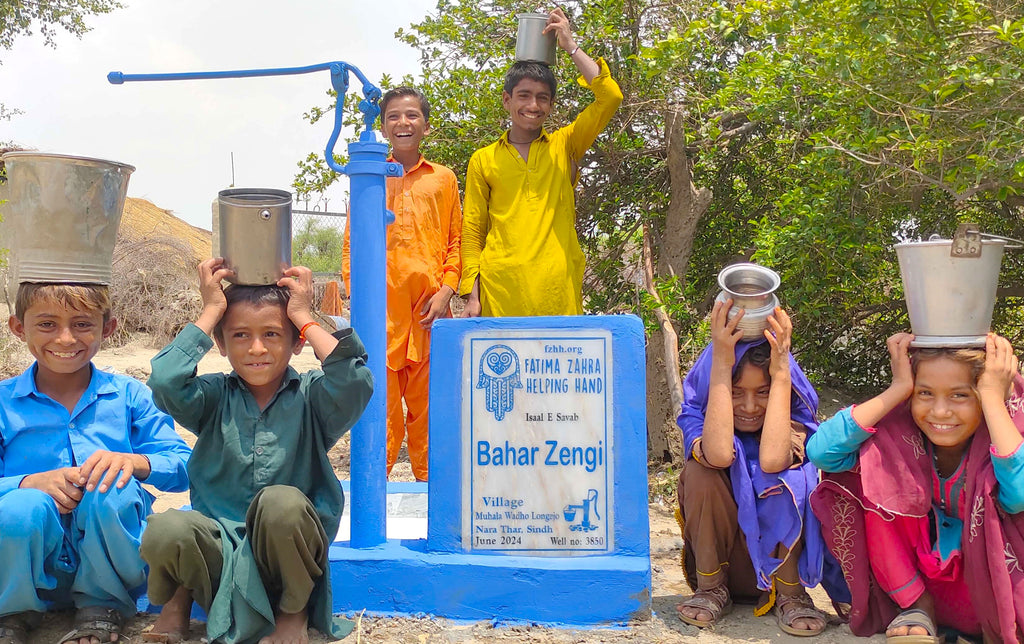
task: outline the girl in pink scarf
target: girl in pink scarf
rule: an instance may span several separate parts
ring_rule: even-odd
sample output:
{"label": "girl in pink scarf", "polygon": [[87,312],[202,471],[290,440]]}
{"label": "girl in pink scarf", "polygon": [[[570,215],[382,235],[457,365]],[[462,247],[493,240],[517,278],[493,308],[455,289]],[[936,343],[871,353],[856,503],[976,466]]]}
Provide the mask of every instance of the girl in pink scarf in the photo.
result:
{"label": "girl in pink scarf", "polygon": [[1024,636],[1024,549],[1024,413],[1024,380],[1018,374],[1018,361],[1008,340],[990,333],[985,350],[909,349],[913,336],[902,333],[887,340],[893,376],[891,386],[881,394],[824,422],[807,444],[808,457],[828,475],[811,496],[812,508],[822,524],[823,536],[842,567],[853,596],[850,627],[855,634],[865,636],[885,631],[889,642],[911,644],[938,642],[938,627],[950,627],[964,634],[1012,644]]}

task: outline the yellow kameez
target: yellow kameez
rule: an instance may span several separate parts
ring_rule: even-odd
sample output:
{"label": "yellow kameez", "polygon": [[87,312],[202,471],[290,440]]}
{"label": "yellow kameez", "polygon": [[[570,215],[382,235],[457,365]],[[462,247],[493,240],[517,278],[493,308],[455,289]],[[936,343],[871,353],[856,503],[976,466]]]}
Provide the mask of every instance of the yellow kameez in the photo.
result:
{"label": "yellow kameez", "polygon": [[509,141],[507,132],[496,142],[475,152],[468,165],[463,215],[461,296],[468,294],[479,275],[482,315],[495,317],[582,314],[582,281],[585,260],[576,235],[573,163],[578,163],[617,109],[623,97],[604,60],[598,58],[599,73],[589,85],[596,99],[571,124],[552,133],[545,131],[531,144],[527,163]]}

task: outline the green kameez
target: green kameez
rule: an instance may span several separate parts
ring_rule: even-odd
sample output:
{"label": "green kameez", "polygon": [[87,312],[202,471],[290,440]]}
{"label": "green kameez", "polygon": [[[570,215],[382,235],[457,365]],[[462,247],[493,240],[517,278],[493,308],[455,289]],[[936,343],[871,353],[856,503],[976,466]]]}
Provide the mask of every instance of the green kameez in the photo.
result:
{"label": "green kameez", "polygon": [[[198,437],[188,467],[193,508],[220,524],[223,549],[223,565],[219,585],[208,611],[207,632],[208,641],[252,642],[274,631],[274,611],[259,572],[245,529],[246,511],[260,489],[272,485],[296,486],[313,504],[331,543],[337,534],[345,498],[326,453],[356,422],[373,392],[373,378],[367,365],[365,347],[351,328],[338,332],[339,345],[322,363],[323,370],[312,370],[301,375],[289,367],[278,391],[263,411],[236,373],[197,376],[197,365],[214,343],[200,328],[190,324],[152,360],[152,375],[149,381],[157,405]],[[309,602],[310,625],[341,639],[353,629],[352,622],[332,616],[332,601],[326,553],[321,565],[325,573],[317,582]]]}

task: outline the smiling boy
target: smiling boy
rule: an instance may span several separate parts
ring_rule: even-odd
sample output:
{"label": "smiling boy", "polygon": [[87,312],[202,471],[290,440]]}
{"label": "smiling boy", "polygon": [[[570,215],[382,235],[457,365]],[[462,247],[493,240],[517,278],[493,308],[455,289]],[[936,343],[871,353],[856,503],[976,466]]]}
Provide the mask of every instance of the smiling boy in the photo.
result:
{"label": "smiling boy", "polygon": [[550,68],[542,63],[517,61],[507,73],[501,102],[509,114],[510,126],[497,142],[474,152],[467,169],[462,248],[463,273],[459,293],[468,298],[463,316],[521,316],[582,314],[582,280],[585,260],[576,235],[574,188],[583,155],[613,116],[623,97],[603,59],[593,60],[575,43],[568,20],[560,8],[550,12],[544,33],[555,32],[558,46],[567,52],[596,98],[571,124],[550,134],[542,128],[554,105],[557,82]]}
{"label": "smiling boy", "polygon": [[75,606],[74,629],[58,641],[91,644],[118,640],[125,618],[136,614],[136,600],[144,590],[147,569],[137,552],[154,497],[140,486],[140,480],[166,491],[181,492],[188,486],[185,464],[190,450],[175,432],[170,418],[155,407],[149,390],[138,380],[97,370],[91,362],[103,340],[116,330],[107,286],[94,284],[22,283],[17,291],[15,313],[8,321],[11,332],[25,342],[36,361],[23,375],[0,382],[0,563],[0,643],[21,644],[46,610]]}
{"label": "smiling boy", "polygon": [[[387,227],[387,470],[390,474],[403,442],[407,436],[409,457],[415,479],[422,481],[428,480],[428,400],[430,328],[434,319],[451,317],[449,302],[459,284],[461,269],[460,248],[461,212],[457,179],[448,167],[424,159],[419,147],[430,130],[430,104],[421,91],[409,87],[399,87],[386,92],[381,101],[383,135],[391,142],[391,160],[403,163],[403,177],[387,178],[386,191],[387,207],[395,216],[395,221]],[[348,231],[347,227],[343,248],[343,278],[349,286]],[[408,411],[403,411],[403,398]]]}
{"label": "smiling boy", "polygon": [[[192,511],[171,510],[155,518],[142,540],[141,555],[151,566],[148,591],[151,602],[165,605],[151,632],[142,635],[148,641],[177,642],[189,638],[189,609],[194,598],[208,614],[207,640],[228,642],[307,642],[307,622],[338,639],[351,631],[351,622],[333,618],[327,551],[337,532],[345,499],[326,453],[358,419],[372,394],[373,384],[362,343],[351,327],[331,335],[312,319],[312,273],[307,267],[291,267],[277,285],[221,287],[221,280],[232,274],[220,257],[199,264],[203,312],[152,360],[151,386],[157,404],[198,437],[189,465]],[[231,374],[197,375],[197,363],[214,344],[234,368]],[[323,367],[300,375],[289,365],[291,356],[299,353],[308,340]]]}

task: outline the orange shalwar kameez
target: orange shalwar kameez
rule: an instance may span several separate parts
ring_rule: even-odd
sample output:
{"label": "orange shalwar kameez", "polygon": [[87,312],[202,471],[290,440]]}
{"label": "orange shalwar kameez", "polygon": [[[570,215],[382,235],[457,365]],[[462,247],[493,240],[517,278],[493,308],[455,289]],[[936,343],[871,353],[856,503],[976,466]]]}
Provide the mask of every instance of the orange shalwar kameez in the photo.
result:
{"label": "orange shalwar kameez", "polygon": [[[428,398],[430,331],[420,326],[422,308],[444,284],[457,291],[461,273],[460,243],[462,226],[460,200],[456,176],[449,168],[426,160],[421,156],[417,164],[401,177],[386,179],[386,207],[395,214],[395,221],[386,228],[387,336],[387,470],[390,475],[404,438],[408,435],[408,451],[413,473],[418,480],[428,480]],[[342,272],[346,287],[350,291],[349,235],[347,222],[342,257]],[[403,415],[403,397],[408,411]]]}

